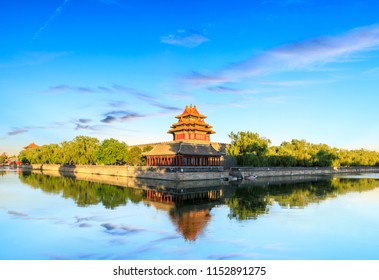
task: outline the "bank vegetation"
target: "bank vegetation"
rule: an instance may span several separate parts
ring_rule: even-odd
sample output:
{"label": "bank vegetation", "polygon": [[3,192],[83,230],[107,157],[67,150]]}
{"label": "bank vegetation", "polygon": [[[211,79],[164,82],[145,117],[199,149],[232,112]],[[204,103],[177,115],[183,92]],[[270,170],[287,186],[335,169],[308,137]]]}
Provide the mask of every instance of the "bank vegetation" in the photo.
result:
{"label": "bank vegetation", "polygon": [[271,146],[271,140],[252,132],[241,132],[235,133],[231,132],[229,135],[231,142],[227,154],[235,158],[239,166],[254,166],[258,167],[267,166],[294,167],[329,167],[352,166],[379,166],[379,152],[362,149],[354,150],[340,149],[328,146],[327,144],[313,144],[303,140],[294,139],[289,142],[285,141],[278,146]]}
{"label": "bank vegetation", "polygon": [[[259,134],[247,131],[228,134],[232,142],[228,146],[226,153],[227,157],[234,158],[238,166],[248,166],[261,167],[266,166],[289,167],[314,167],[367,166],[379,166],[379,152],[362,149],[354,150],[340,149],[328,146],[327,144],[315,144],[302,140],[293,139],[289,142],[285,141],[278,146],[271,145],[271,140],[261,136]],[[130,147],[123,142],[112,138],[100,141],[96,138],[87,136],[78,136],[70,141],[65,141],[59,144],[49,144],[34,148],[25,149],[19,153],[18,158],[22,163],[39,164],[99,165],[119,165],[124,164],[136,166],[141,165],[145,165],[145,159],[142,153],[153,149],[148,145],[142,148],[136,146]]]}
{"label": "bank vegetation", "polygon": [[65,141],[60,144],[51,144],[40,146],[36,148],[29,148],[24,150],[19,153],[18,158],[21,163],[40,164],[58,164],[81,165],[90,165],[94,164],[105,165],[119,165],[123,164],[134,165],[145,165],[143,154],[142,153],[152,148],[153,147],[147,146],[143,149],[136,147],[130,147],[125,143],[112,138],[106,139],[101,142],[96,138],[87,136],[78,136],[70,141]]}

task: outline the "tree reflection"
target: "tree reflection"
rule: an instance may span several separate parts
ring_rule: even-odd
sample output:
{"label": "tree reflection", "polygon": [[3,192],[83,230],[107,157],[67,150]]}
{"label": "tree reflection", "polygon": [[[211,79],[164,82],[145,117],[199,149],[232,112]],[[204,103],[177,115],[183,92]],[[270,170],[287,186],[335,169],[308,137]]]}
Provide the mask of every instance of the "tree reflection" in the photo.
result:
{"label": "tree reflection", "polygon": [[375,179],[357,179],[333,178],[332,179],[319,181],[296,183],[291,183],[272,185],[251,186],[247,185],[236,189],[235,193],[230,198],[226,198],[225,202],[230,208],[229,218],[240,220],[254,219],[263,214],[267,214],[271,205],[276,201],[281,207],[296,208],[303,208],[312,203],[318,203],[328,198],[331,198],[351,192],[359,192],[371,190],[379,186],[379,181]]}
{"label": "tree reflection", "polygon": [[108,184],[77,180],[69,177],[57,177],[34,173],[24,172],[20,174],[20,180],[34,188],[50,193],[60,194],[65,198],[73,199],[77,205],[82,207],[101,203],[106,208],[112,209],[122,205],[126,205],[128,201],[135,203],[137,203],[141,201],[143,197],[143,190],[113,186]]}

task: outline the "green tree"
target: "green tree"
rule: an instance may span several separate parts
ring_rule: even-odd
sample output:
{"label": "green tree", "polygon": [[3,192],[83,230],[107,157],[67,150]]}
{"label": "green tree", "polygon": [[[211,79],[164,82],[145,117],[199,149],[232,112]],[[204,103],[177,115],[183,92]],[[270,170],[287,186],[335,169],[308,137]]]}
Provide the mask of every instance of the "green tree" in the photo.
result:
{"label": "green tree", "polygon": [[109,165],[126,162],[128,148],[126,144],[115,139],[111,138],[112,139],[107,139],[103,140],[96,153],[96,160],[98,164],[104,164]]}
{"label": "green tree", "polygon": [[8,158],[3,154],[1,155],[0,156],[0,164],[4,163],[4,161]]}
{"label": "green tree", "polygon": [[39,163],[40,163],[40,149],[38,148],[30,148],[21,151],[18,156],[19,161],[25,164],[26,163],[34,164]]}
{"label": "green tree", "polygon": [[127,164],[132,165],[142,165],[143,163],[142,154],[142,150],[138,147],[135,146],[128,150],[127,156],[126,159]]}
{"label": "green tree", "polygon": [[95,164],[96,154],[99,147],[99,140],[95,138],[86,136],[77,136],[74,140],[67,142],[62,142],[62,146],[63,162],[70,164]]}
{"label": "green tree", "polygon": [[46,164],[58,164],[62,163],[62,158],[63,156],[61,147],[57,144],[50,144],[48,145],[44,145],[36,149],[38,151],[39,155],[38,154],[39,162],[37,163]]}
{"label": "green tree", "polygon": [[331,151],[322,149],[318,151],[318,152],[315,156],[315,164],[316,166],[325,167],[330,167],[334,165],[333,163],[334,163],[337,158],[336,154],[335,154]]}
{"label": "green tree", "polygon": [[231,140],[231,144],[227,151],[227,154],[236,158],[239,165],[249,165],[260,166],[265,164],[266,160],[266,153],[268,152],[269,146],[271,142],[269,139],[262,137],[259,134],[247,131],[249,132],[240,132],[236,133],[230,132],[229,136]]}

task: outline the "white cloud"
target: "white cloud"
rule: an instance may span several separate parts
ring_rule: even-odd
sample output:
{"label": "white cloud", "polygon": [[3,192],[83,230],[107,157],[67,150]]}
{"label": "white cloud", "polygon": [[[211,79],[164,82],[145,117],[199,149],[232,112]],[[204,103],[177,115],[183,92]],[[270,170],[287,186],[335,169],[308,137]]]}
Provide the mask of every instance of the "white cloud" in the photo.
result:
{"label": "white cloud", "polygon": [[204,75],[198,72],[193,71],[191,74],[184,76],[185,80],[195,85],[206,85],[218,83],[238,81],[242,79],[271,73],[280,72],[302,70],[311,70],[332,63],[345,63],[354,61],[353,56],[360,52],[375,50],[379,45],[379,25],[372,25],[353,29],[345,33],[334,36],[326,36],[280,46],[260,53],[242,62],[232,64],[209,75]]}
{"label": "white cloud", "polygon": [[205,42],[209,41],[209,39],[199,32],[195,31],[178,30],[176,34],[171,34],[166,36],[162,36],[161,38],[161,42],[167,44],[180,46],[189,48],[193,48],[198,46]]}

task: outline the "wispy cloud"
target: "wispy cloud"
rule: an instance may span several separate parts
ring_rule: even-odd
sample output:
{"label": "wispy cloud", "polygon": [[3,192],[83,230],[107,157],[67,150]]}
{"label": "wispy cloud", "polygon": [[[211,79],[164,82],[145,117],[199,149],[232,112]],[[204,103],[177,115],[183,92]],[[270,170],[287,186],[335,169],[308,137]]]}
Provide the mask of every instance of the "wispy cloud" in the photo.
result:
{"label": "wispy cloud", "polygon": [[[91,87],[85,86],[74,86],[63,84],[61,85],[52,86],[45,90],[41,91],[41,93],[54,94],[69,92],[83,93],[87,93],[116,94],[123,93],[129,95],[145,102],[151,106],[162,109],[166,111],[176,111],[180,110],[180,108],[168,105],[162,102],[157,98],[149,94],[134,88],[121,85],[115,84],[110,87],[100,86]],[[127,104],[123,101],[110,101],[110,106],[120,108]]]}
{"label": "wispy cloud", "polygon": [[109,104],[109,106],[113,108],[121,108],[125,106],[126,106],[126,102],[124,101],[112,100],[114,101],[110,101]]}
{"label": "wispy cloud", "polygon": [[14,129],[6,134],[8,134],[8,136],[12,136],[25,133],[29,131],[29,129],[23,128],[16,128]]}
{"label": "wispy cloud", "polygon": [[75,131],[76,130],[84,130],[97,131],[101,130],[102,127],[97,125],[90,125],[78,123],[76,123]]}
{"label": "wispy cloud", "polygon": [[210,40],[201,33],[197,31],[193,30],[185,31],[187,30],[178,30],[175,34],[171,34],[166,36],[162,36],[161,38],[161,42],[167,44],[179,46],[189,48],[193,48],[198,46]]}
{"label": "wispy cloud", "polygon": [[54,123],[56,124],[43,126],[44,125],[38,126],[33,126],[17,127],[13,128],[6,134],[9,136],[13,136],[26,133],[32,130],[39,129],[52,129],[59,128],[61,129],[63,124],[61,123]]}
{"label": "wispy cloud", "polygon": [[180,110],[179,108],[172,106],[171,106],[164,104],[157,100],[157,98],[133,88],[127,87],[120,85],[115,84],[113,87],[117,91],[126,93],[146,102],[150,105],[156,107],[166,110],[171,111],[175,111]]}
{"label": "wispy cloud", "polygon": [[98,131],[102,129],[104,127],[101,125],[93,125],[89,124],[93,121],[90,119],[81,118],[79,119],[71,121],[73,122],[75,126],[74,130],[83,130]]}
{"label": "wispy cloud", "polygon": [[93,120],[89,119],[84,119],[82,118],[77,120],[79,121],[77,122],[81,123],[86,124],[91,122]]}
{"label": "wispy cloud", "polygon": [[70,91],[84,93],[111,93],[114,91],[110,88],[101,86],[96,87],[78,86],[62,85],[64,84],[50,87],[46,90],[42,91],[42,93],[56,93]]}
{"label": "wispy cloud", "polygon": [[182,77],[191,84],[198,86],[216,84],[220,84],[226,82],[234,82],[243,79],[278,72],[303,70],[307,71],[316,69],[320,69],[327,64],[338,63],[351,62],[354,55],[360,52],[376,50],[379,45],[379,25],[373,25],[353,29],[345,33],[334,36],[326,36],[280,46],[256,55],[242,62],[232,64],[209,75],[205,75],[194,71]]}
{"label": "wispy cloud", "polygon": [[63,9],[71,0],[64,0],[62,4],[57,8],[55,10],[53,13],[45,23],[43,26],[41,26],[35,34],[32,40],[36,40],[39,36],[50,24],[62,11]]}
{"label": "wispy cloud", "polygon": [[285,87],[301,86],[313,84],[320,83],[320,81],[314,80],[295,80],[277,81],[272,81],[266,80],[268,81],[258,81],[257,83],[261,84],[262,85],[276,86]]}
{"label": "wispy cloud", "polygon": [[132,95],[140,99],[147,101],[153,100],[155,98],[151,96],[134,88],[128,87],[122,85],[116,84],[114,84],[113,87],[116,91],[125,93],[131,95]]}
{"label": "wispy cloud", "polygon": [[12,61],[5,63],[1,63],[0,61],[0,68],[9,68],[27,66],[38,65],[52,60],[59,57],[64,56],[69,54],[69,52],[61,51],[63,52],[29,52],[18,54]]}
{"label": "wispy cloud", "polygon": [[146,115],[141,114],[130,111],[127,111],[122,110],[118,111],[112,111],[105,114],[104,113],[105,118],[101,120],[101,122],[106,123],[120,122],[127,121],[132,119],[146,117]]}
{"label": "wispy cloud", "polygon": [[196,71],[193,71],[188,74],[182,76],[182,77],[185,81],[189,82],[193,85],[198,86],[214,84],[219,84],[224,82],[228,82],[230,79],[219,74],[209,75],[203,74]]}
{"label": "wispy cloud", "polygon": [[208,87],[207,90],[215,93],[232,94],[241,94],[239,95],[248,94],[255,94],[263,92],[261,91],[263,90],[245,89],[239,89],[223,86],[216,86],[212,87]]}

